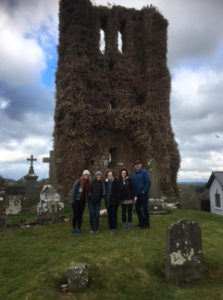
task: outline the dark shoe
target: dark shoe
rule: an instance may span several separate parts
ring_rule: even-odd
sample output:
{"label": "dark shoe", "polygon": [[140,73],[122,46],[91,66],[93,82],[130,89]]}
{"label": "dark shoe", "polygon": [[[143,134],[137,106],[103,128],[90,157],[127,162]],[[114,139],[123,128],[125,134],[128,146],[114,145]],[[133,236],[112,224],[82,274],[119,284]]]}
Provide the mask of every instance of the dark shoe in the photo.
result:
{"label": "dark shoe", "polygon": [[141,227],[141,225],[139,224],[135,225],[133,226],[135,227]]}
{"label": "dark shoe", "polygon": [[151,227],[147,225],[143,225],[145,226],[140,226],[140,229],[149,229]]}

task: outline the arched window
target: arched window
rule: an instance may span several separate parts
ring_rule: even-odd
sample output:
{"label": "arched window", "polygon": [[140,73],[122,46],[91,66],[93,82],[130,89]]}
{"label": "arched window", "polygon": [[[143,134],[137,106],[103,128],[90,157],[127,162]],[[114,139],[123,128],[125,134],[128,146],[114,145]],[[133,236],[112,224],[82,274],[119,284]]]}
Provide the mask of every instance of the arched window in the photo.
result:
{"label": "arched window", "polygon": [[106,47],[105,40],[105,33],[103,29],[100,29],[100,44],[99,45],[101,53],[104,54],[105,52],[105,45]]}

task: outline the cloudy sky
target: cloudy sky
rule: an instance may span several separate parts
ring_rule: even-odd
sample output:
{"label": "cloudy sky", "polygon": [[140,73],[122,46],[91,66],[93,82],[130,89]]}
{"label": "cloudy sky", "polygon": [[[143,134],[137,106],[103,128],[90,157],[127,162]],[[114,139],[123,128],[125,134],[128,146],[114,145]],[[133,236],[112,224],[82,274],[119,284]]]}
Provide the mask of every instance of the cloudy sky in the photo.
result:
{"label": "cloudy sky", "polygon": [[[139,9],[151,4],[157,7],[169,21],[168,37],[168,64],[172,77],[171,111],[173,127],[180,150],[182,161],[178,177],[179,181],[206,181],[213,170],[223,170],[223,59],[223,0],[218,0],[115,0],[110,3]],[[42,157],[47,156],[52,147],[53,142],[52,135],[53,129],[54,97],[55,93],[54,76],[57,65],[58,23],[58,0],[0,0],[0,174],[5,177],[19,179],[27,173],[29,164],[26,160],[32,153],[38,160],[34,165],[35,172],[40,178],[47,177],[48,171],[48,165],[42,163]],[[106,5],[108,0],[95,0],[94,3]]]}

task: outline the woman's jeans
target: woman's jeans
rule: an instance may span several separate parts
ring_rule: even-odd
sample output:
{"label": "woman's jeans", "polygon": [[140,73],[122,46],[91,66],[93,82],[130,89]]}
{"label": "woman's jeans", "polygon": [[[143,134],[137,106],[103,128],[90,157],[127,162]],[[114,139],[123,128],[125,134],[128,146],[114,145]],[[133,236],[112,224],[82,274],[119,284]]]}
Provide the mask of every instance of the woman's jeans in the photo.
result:
{"label": "woman's jeans", "polygon": [[97,230],[99,226],[100,209],[101,205],[100,203],[92,204],[94,203],[88,202],[89,211],[90,219],[90,225],[91,229],[93,229]]}
{"label": "woman's jeans", "polygon": [[75,203],[72,204],[73,214],[73,228],[76,228],[76,225],[78,225],[78,228],[81,228],[82,223],[82,219],[86,203],[85,201],[77,200],[76,199]]}
{"label": "woman's jeans", "polygon": [[128,223],[131,223],[132,219],[132,210],[133,204],[121,204],[122,212],[122,222],[125,223],[126,223],[126,211],[128,211]]}

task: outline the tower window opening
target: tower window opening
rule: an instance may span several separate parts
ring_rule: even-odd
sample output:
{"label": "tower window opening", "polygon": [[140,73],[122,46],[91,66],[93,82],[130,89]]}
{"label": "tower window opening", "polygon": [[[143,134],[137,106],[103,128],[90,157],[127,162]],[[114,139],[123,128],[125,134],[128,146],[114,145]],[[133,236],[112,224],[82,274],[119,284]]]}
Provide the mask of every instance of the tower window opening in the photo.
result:
{"label": "tower window opening", "polygon": [[105,54],[105,34],[104,30],[100,29],[100,42],[99,46],[100,48],[100,52],[103,54]]}
{"label": "tower window opening", "polygon": [[116,148],[110,148],[109,151],[108,159],[109,163],[109,167],[111,167],[115,165],[115,158]]}
{"label": "tower window opening", "polygon": [[109,104],[109,109],[114,109],[114,102],[112,100]]}
{"label": "tower window opening", "polygon": [[119,30],[118,35],[118,49],[120,53],[123,53],[123,38],[121,33]]}

